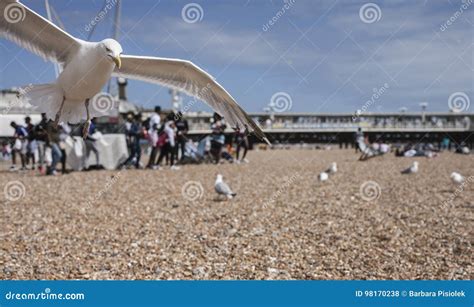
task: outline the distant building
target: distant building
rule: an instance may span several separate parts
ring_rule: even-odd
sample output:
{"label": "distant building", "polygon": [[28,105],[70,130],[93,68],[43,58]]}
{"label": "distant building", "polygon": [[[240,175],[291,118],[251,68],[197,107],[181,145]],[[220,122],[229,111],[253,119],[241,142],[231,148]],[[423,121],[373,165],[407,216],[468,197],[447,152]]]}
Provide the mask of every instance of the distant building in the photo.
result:
{"label": "distant building", "polygon": [[[352,142],[354,132],[361,127],[370,140],[383,140],[389,142],[422,140],[428,142],[437,142],[448,136],[453,142],[465,142],[472,147],[474,143],[474,114],[449,112],[442,113],[426,112],[419,112],[409,113],[404,110],[396,113],[362,113],[330,114],[266,112],[249,114],[269,137],[272,142],[289,143],[301,142],[314,143],[322,143],[333,142],[345,143]],[[24,122],[24,116],[30,116],[34,123],[40,121],[40,114],[33,109],[18,97],[18,89],[0,90],[0,137],[10,137],[13,132],[9,125],[11,121]],[[149,117],[154,110],[140,108],[128,100],[126,91],[127,79],[118,78],[118,97],[114,98],[114,106],[116,110],[115,115],[97,118],[97,123],[101,131],[105,133],[118,133],[123,132],[125,113],[142,113],[143,120]],[[184,115],[188,121],[190,129],[189,136],[197,140],[210,133],[210,125],[213,113],[207,112],[186,112]],[[177,94],[173,91],[172,108],[179,107]],[[173,110],[163,109],[161,113],[163,118]],[[226,131],[228,135],[233,133],[232,127],[228,127]],[[252,141],[258,141],[252,136]]]}

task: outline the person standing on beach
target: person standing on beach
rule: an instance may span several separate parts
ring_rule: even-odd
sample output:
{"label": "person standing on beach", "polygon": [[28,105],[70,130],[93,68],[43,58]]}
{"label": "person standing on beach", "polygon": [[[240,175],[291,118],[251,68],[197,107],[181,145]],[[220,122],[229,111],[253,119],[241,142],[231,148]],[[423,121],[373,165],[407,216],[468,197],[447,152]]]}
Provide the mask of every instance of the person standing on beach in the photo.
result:
{"label": "person standing on beach", "polygon": [[150,117],[149,122],[149,126],[150,130],[155,124],[157,126],[155,127],[160,127],[161,121],[161,117],[160,115],[161,111],[161,107],[159,106],[155,106],[154,111]]}
{"label": "person standing on beach", "polygon": [[141,114],[138,114],[133,117],[130,128],[127,133],[127,137],[130,141],[130,147],[131,151],[129,156],[126,161],[122,163],[121,167],[126,167],[129,165],[134,164],[137,170],[140,168],[141,150],[140,141],[143,134],[143,128],[141,122]]}
{"label": "person standing on beach", "polygon": [[158,137],[159,133],[158,130],[158,126],[155,124],[153,124],[148,131],[148,138],[149,144],[151,147],[151,151],[147,167],[151,169],[155,168],[156,159],[158,152],[159,149],[158,144]]}
{"label": "person standing on beach", "polygon": [[358,152],[362,152],[362,149],[361,149],[359,144],[364,143],[365,141],[363,132],[361,127],[360,126],[355,134],[355,152],[358,153]]}
{"label": "person standing on beach", "polygon": [[177,131],[176,144],[177,148],[176,153],[176,158],[178,158],[178,148],[180,151],[180,159],[181,161],[184,157],[185,151],[185,147],[187,140],[187,135],[189,128],[187,120],[184,118],[182,112],[178,112],[175,118],[175,123]]}
{"label": "person standing on beach", "polygon": [[152,168],[155,166],[156,158],[159,149],[157,145],[158,137],[158,130],[160,126],[161,120],[160,114],[161,110],[161,107],[157,106],[156,106],[154,110],[154,113],[150,116],[149,121],[149,127],[148,134],[149,144],[151,148],[151,151],[149,160],[147,166],[147,168]]}
{"label": "person standing on beach", "polygon": [[158,144],[160,145],[161,149],[157,164],[159,167],[164,157],[168,155],[170,156],[170,164],[172,170],[176,170],[180,169],[175,164],[176,149],[175,134],[176,127],[174,121],[174,114],[170,114],[167,118],[167,120],[165,124],[163,130],[160,134]]}
{"label": "person standing on beach", "polygon": [[[248,136],[248,129],[246,126],[245,129],[236,128],[236,134],[235,132],[236,140],[236,159],[237,163],[244,162],[248,162],[247,158],[246,160],[246,156],[248,149],[249,145]],[[239,156],[241,148],[243,148],[243,154],[241,160],[239,160]]]}
{"label": "person standing on beach", "polygon": [[62,170],[62,174],[66,174],[67,173],[66,160],[67,162],[66,142],[67,138],[69,138],[72,131],[70,126],[66,123],[61,123],[60,126],[60,131],[59,135],[60,141],[59,145],[61,152],[62,155],[61,160]]}
{"label": "person standing on beach", "polygon": [[51,165],[47,168],[46,175],[57,175],[57,170],[56,168],[62,157],[61,149],[59,145],[60,139],[60,135],[59,126],[56,126],[53,121],[49,121],[46,127],[47,135],[47,139],[46,146],[50,148],[52,157]]}
{"label": "person standing on beach", "polygon": [[45,150],[47,139],[47,126],[48,120],[46,116],[46,112],[41,114],[41,119],[40,123],[37,124],[35,128],[35,135],[37,144],[38,156],[38,169],[42,174],[44,170],[45,160]]}
{"label": "person standing on beach", "polygon": [[21,170],[26,170],[26,161],[27,145],[27,141],[28,133],[25,127],[17,124],[13,121],[9,124],[14,130],[14,136],[13,134],[14,141],[12,149],[12,163],[11,170],[16,170],[16,154],[20,154],[21,164],[22,165]]}
{"label": "person standing on beach", "polygon": [[220,161],[222,150],[225,144],[225,136],[224,132],[226,128],[225,122],[224,122],[222,117],[218,113],[214,113],[213,117],[213,121],[211,125],[212,134],[211,137],[211,155],[213,156],[215,164],[218,164]]}
{"label": "person standing on beach", "polygon": [[35,156],[37,148],[37,145],[35,133],[35,126],[32,124],[31,119],[28,115],[26,118],[25,116],[25,127],[28,133],[27,140],[27,141],[26,164],[29,165],[31,160],[31,169],[34,170],[35,168]]}

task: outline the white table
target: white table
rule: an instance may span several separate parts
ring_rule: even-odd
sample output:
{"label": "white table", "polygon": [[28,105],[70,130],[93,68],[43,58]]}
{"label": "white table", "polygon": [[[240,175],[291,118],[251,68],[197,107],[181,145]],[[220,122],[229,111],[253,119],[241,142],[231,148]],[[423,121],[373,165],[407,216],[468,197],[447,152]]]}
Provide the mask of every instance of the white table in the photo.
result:
{"label": "white table", "polygon": [[[99,162],[105,169],[112,170],[116,169],[120,164],[128,158],[128,151],[124,134],[103,134],[105,135],[100,135],[96,142],[97,148],[99,152]],[[66,143],[67,164],[75,171],[79,171],[92,165],[95,165],[96,161],[95,155],[91,150],[89,157],[86,157],[86,149],[84,140],[80,137],[71,137],[66,140]]]}

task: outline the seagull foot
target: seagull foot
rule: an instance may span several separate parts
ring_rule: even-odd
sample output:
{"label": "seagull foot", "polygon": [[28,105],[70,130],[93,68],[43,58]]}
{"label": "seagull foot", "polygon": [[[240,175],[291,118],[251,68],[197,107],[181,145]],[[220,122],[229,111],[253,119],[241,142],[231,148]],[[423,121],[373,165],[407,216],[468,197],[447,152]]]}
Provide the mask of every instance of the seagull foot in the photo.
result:
{"label": "seagull foot", "polygon": [[83,131],[83,137],[84,141],[88,136],[89,134],[90,124],[91,126],[91,121],[89,120],[87,120],[84,125],[83,129],[82,133]]}

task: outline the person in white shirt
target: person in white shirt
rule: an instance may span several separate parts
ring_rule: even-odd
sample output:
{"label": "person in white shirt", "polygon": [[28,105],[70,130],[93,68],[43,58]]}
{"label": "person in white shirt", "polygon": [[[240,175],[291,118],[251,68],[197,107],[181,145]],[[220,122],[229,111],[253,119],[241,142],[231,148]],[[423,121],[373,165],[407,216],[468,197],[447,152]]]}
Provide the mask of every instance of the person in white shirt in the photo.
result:
{"label": "person in white shirt", "polygon": [[153,129],[154,125],[156,127],[160,127],[161,119],[160,114],[159,114],[161,111],[161,107],[157,106],[156,106],[154,110],[154,113],[151,115],[149,123],[149,128],[150,130]]}
{"label": "person in white shirt", "polygon": [[176,127],[173,118],[170,116],[164,126],[163,132],[160,134],[159,138],[158,143],[161,148],[160,154],[158,160],[157,165],[160,166],[162,160],[166,155],[170,155],[170,161],[171,169],[175,170],[180,169],[174,165],[175,161],[176,147],[175,137],[176,131]]}
{"label": "person in white shirt", "polygon": [[155,168],[155,163],[159,148],[158,146],[159,132],[158,133],[159,127],[155,124],[153,124],[148,131],[148,140],[151,147],[151,151],[149,159],[147,166],[147,168],[151,168],[151,169]]}
{"label": "person in white shirt", "polygon": [[156,157],[158,152],[158,147],[157,143],[158,139],[158,130],[160,126],[161,120],[160,114],[159,114],[161,111],[161,107],[157,106],[156,106],[154,110],[155,111],[151,116],[149,120],[149,127],[148,131],[149,139],[149,144],[151,148],[151,151],[149,160],[147,166],[147,168],[154,168],[155,166]]}

